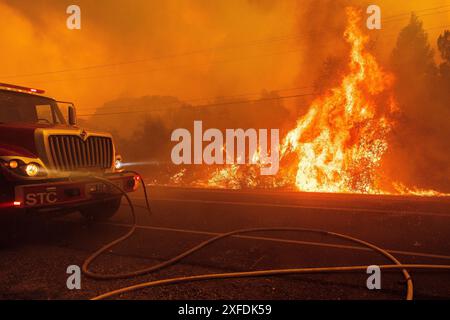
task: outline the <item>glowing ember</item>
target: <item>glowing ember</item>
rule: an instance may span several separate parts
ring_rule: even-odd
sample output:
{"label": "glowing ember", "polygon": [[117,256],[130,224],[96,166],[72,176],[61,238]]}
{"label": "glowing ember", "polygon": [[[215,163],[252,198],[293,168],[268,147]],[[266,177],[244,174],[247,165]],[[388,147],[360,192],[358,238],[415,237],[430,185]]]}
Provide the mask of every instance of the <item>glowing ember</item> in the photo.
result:
{"label": "glowing ember", "polygon": [[420,196],[441,197],[445,197],[450,196],[450,194],[442,193],[441,192],[429,189],[428,190],[424,189],[420,189],[416,187],[409,188],[404,185],[400,183],[393,183],[393,185],[397,193],[401,194],[410,195]]}

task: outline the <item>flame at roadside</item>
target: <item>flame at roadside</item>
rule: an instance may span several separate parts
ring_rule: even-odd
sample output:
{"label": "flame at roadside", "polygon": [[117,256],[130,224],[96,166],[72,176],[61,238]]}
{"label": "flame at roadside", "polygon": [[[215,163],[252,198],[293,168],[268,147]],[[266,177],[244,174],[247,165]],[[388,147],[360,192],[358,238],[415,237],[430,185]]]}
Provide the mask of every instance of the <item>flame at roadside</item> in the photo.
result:
{"label": "flame at roadside", "polygon": [[[383,157],[389,147],[389,134],[395,126],[395,114],[400,111],[396,103],[393,90],[394,76],[381,68],[374,56],[365,49],[368,39],[361,31],[361,12],[354,8],[347,8],[348,24],[344,36],[350,47],[348,70],[339,85],[313,101],[306,114],[297,121],[296,127],[287,133],[282,142],[280,150],[280,170],[275,177],[263,177],[258,174],[260,165],[231,165],[207,170],[206,178],[193,181],[192,186],[234,189],[247,188],[294,188],[300,191],[314,192],[420,195],[425,196],[448,196],[433,190],[422,190],[416,187],[407,187],[382,175],[380,168]],[[257,153],[252,158],[260,158]]]}
{"label": "flame at roadside", "polygon": [[351,8],[347,10],[349,23],[345,33],[345,39],[351,46],[349,72],[343,79],[339,87],[333,89],[323,97],[320,97],[314,101],[306,115],[297,122],[297,127],[288,133],[282,146],[281,152],[283,157],[291,153],[295,154],[298,162],[295,180],[295,184],[299,190],[320,192],[371,193],[383,193],[378,184],[377,170],[383,155],[388,147],[387,136],[393,125],[390,115],[397,110],[392,92],[393,77],[381,69],[372,55],[364,50],[368,38],[362,34],[358,26],[360,22],[359,14],[357,10]]}

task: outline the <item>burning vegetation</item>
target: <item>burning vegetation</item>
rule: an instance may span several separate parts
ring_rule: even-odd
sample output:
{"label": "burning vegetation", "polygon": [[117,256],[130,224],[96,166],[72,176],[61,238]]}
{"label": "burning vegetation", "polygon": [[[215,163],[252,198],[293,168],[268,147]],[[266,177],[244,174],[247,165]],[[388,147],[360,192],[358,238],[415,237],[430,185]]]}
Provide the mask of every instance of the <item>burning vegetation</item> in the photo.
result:
{"label": "burning vegetation", "polygon": [[[364,25],[364,12],[355,8],[348,8],[345,13],[340,10],[342,3],[335,1],[326,1],[323,10],[317,10],[314,2],[314,11],[301,14],[309,16],[315,14],[308,25],[301,24],[301,29],[314,34],[331,15],[330,27],[317,37],[304,35],[298,44],[307,44],[297,53],[302,64],[287,60],[260,74],[269,75],[280,69],[296,70],[302,75],[289,78],[303,86],[290,89],[269,90],[245,95],[227,96],[232,90],[225,85],[220,92],[212,92],[202,101],[185,99],[174,91],[169,95],[146,95],[135,98],[126,96],[107,102],[81,125],[86,127],[101,128],[113,132],[124,159],[147,176],[147,180],[154,184],[207,188],[244,189],[275,189],[320,192],[415,195],[424,196],[448,196],[450,191],[450,146],[448,121],[450,116],[450,90],[450,31],[444,31],[437,41],[437,50],[442,54],[438,64],[421,20],[414,14],[398,35],[395,44],[370,37]],[[245,159],[236,157],[233,162],[225,164],[175,164],[170,158],[175,142],[171,141],[171,135],[177,128],[190,128],[198,120],[203,121],[205,129],[216,128],[225,133],[227,129],[279,128],[279,171],[274,175],[261,175],[265,154],[247,145]],[[236,64],[233,75],[223,74],[224,79],[238,78],[248,64],[261,64],[260,60],[246,59],[244,65]],[[252,86],[278,88],[253,72],[249,81]],[[122,113],[127,115],[127,125],[123,125]],[[226,145],[221,149],[226,160]],[[233,67],[227,64],[224,68],[229,72]],[[331,9],[324,8],[332,4],[336,6]],[[201,85],[206,97],[208,91]],[[202,147],[211,141],[204,140]]]}
{"label": "burning vegetation", "polygon": [[381,69],[372,55],[364,50],[367,39],[358,28],[360,21],[358,13],[355,9],[347,9],[349,22],[345,34],[346,41],[351,45],[349,71],[339,86],[314,101],[306,115],[297,122],[297,127],[288,133],[285,139],[281,150],[284,157],[289,157],[291,153],[295,154],[298,169],[295,173],[295,184],[298,189],[304,191],[380,193],[377,174],[381,159],[388,147],[387,136],[393,124],[391,114],[397,109],[392,93],[393,77]]}
{"label": "burning vegetation", "polygon": [[[347,8],[348,23],[344,36],[350,47],[349,60],[346,73],[339,84],[314,100],[305,115],[298,119],[296,127],[288,132],[282,141],[280,153],[280,170],[276,176],[264,177],[259,174],[258,165],[227,165],[212,169],[202,167],[203,174],[199,177],[194,175],[187,179],[183,179],[190,169],[184,168],[171,177],[171,184],[186,184],[186,180],[191,180],[188,184],[192,186],[235,189],[246,188],[294,188],[300,191],[317,192],[379,194],[403,194],[437,196],[444,194],[431,190],[421,190],[415,187],[410,188],[385,176],[380,169],[383,158],[389,147],[389,135],[396,124],[396,114],[400,111],[393,93],[394,76],[380,67],[375,58],[366,48],[368,38],[360,29],[361,22],[360,11],[354,8]],[[257,151],[250,157],[260,158]]]}

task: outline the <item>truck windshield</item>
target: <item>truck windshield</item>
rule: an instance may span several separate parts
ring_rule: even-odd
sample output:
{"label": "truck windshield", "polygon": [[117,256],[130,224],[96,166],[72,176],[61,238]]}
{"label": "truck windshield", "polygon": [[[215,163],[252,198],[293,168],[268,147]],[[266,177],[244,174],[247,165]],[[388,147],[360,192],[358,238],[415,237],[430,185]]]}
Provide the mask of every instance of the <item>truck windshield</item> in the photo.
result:
{"label": "truck windshield", "polygon": [[55,101],[51,99],[18,92],[0,90],[0,123],[24,122],[29,123],[56,124],[66,124],[65,120]]}

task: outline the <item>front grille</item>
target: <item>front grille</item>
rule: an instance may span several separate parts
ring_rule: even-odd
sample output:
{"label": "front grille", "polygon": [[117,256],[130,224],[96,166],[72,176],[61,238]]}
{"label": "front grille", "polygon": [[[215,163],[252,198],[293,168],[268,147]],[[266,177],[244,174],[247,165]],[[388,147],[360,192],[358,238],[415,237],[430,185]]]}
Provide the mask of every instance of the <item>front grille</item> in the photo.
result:
{"label": "front grille", "polygon": [[55,169],[62,171],[71,171],[79,169],[106,169],[111,167],[113,162],[113,147],[111,138],[92,136],[85,141],[82,140],[79,136],[69,135],[53,135],[49,137],[49,145]]}

